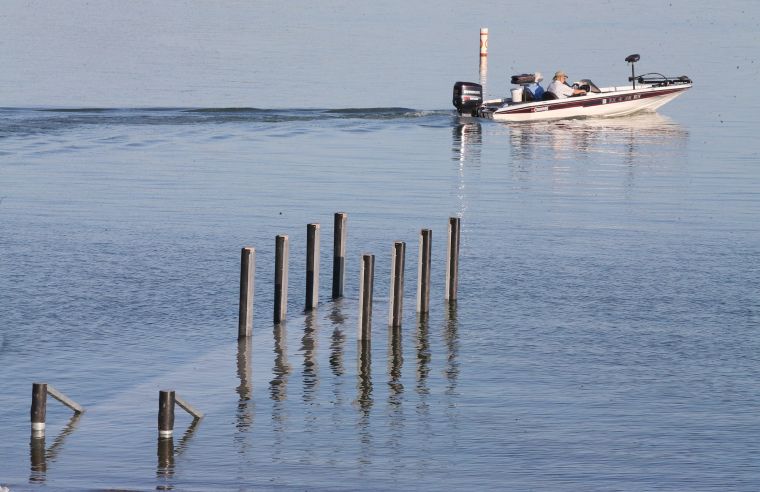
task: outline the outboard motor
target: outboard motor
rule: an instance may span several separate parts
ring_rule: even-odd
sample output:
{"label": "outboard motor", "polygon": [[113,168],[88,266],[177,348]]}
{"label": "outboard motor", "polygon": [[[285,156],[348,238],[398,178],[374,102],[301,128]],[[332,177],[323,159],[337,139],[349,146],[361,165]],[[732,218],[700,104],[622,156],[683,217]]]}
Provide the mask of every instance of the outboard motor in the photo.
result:
{"label": "outboard motor", "polygon": [[477,116],[477,112],[483,101],[482,88],[480,84],[469,82],[460,82],[455,83],[453,90],[453,104],[460,115],[464,115]]}

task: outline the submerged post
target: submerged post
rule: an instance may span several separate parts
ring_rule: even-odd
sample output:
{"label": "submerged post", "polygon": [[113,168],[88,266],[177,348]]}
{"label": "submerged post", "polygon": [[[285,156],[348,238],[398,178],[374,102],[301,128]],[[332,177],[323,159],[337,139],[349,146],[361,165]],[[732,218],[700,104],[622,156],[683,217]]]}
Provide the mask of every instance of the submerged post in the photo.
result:
{"label": "submerged post", "polygon": [[373,296],[374,268],[375,256],[370,254],[363,254],[360,276],[360,280],[358,328],[357,340],[371,340],[371,335],[372,298]]}
{"label": "submerged post", "polygon": [[319,256],[320,244],[320,223],[307,224],[307,244],[306,267],[306,292],[305,311],[309,311],[317,307],[318,303],[319,277],[320,255]]}
{"label": "submerged post", "polygon": [[417,312],[425,314],[429,312],[430,286],[430,280],[432,240],[432,230],[428,229],[422,229],[420,233],[419,244],[418,282],[417,295]]}
{"label": "submerged post", "polygon": [[334,243],[333,266],[332,293],[332,299],[343,298],[345,260],[346,248],[347,226],[347,214],[343,212],[339,212],[334,214]]}
{"label": "submerged post", "polygon": [[403,303],[404,278],[405,262],[405,254],[406,244],[402,241],[396,241],[393,246],[391,264],[391,280],[389,298],[390,298],[389,315],[389,326],[394,327],[400,327],[402,323]]}
{"label": "submerged post", "polygon": [[47,390],[47,383],[33,383],[31,411],[31,429],[33,437],[42,437],[45,435]]}
{"label": "submerged post", "polygon": [[276,235],[275,262],[274,323],[279,323],[286,318],[288,289],[288,268],[289,240],[287,235]]}
{"label": "submerged post", "polygon": [[160,437],[171,437],[173,433],[174,419],[175,393],[173,390],[161,390],[159,393],[158,429]]}
{"label": "submerged post", "polygon": [[241,253],[240,293],[239,306],[239,325],[238,338],[250,337],[252,333],[253,309],[255,260],[255,249],[251,247],[243,247]]}
{"label": "submerged post", "polygon": [[460,247],[460,218],[456,217],[449,218],[448,233],[446,275],[446,283],[445,300],[454,301],[457,299],[458,276],[459,251]]}

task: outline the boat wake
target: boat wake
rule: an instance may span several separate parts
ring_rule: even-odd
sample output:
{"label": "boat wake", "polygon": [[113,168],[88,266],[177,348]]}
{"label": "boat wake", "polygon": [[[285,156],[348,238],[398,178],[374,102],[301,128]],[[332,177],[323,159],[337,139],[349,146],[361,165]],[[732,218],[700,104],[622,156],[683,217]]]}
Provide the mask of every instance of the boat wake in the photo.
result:
{"label": "boat wake", "polygon": [[354,120],[419,122],[426,119],[451,118],[451,110],[422,110],[398,107],[344,108],[293,108],[273,109],[246,107],[197,108],[84,108],[0,108],[0,138],[52,133],[78,128],[104,125],[117,126],[142,125],[173,126],[218,124],[272,124],[296,122],[337,122]]}

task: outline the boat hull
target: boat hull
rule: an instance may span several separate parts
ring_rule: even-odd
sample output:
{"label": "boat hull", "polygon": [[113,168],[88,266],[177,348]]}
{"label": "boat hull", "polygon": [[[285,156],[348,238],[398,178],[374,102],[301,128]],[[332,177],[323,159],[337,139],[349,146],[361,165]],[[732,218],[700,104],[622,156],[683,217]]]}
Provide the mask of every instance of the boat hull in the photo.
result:
{"label": "boat hull", "polygon": [[615,117],[648,111],[655,111],[690,88],[692,84],[683,84],[676,86],[650,87],[633,89],[611,90],[599,93],[590,93],[586,95],[557,100],[539,101],[515,104],[505,104],[497,108],[489,108],[482,110],[480,116],[498,121],[531,121],[573,118],[596,117]]}

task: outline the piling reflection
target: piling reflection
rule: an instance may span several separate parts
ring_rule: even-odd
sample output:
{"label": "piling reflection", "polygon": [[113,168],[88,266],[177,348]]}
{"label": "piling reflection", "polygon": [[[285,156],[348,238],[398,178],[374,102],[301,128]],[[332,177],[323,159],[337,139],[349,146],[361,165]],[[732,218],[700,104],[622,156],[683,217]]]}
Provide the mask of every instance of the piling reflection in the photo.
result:
{"label": "piling reflection", "polygon": [[446,394],[454,397],[457,393],[457,383],[460,370],[460,366],[458,360],[459,343],[458,330],[457,307],[456,302],[450,303],[446,312],[446,321],[443,334],[444,341],[447,348],[447,362],[445,372],[447,383]]}
{"label": "piling reflection", "polygon": [[314,448],[312,437],[319,429],[318,414],[315,410],[316,406],[313,404],[316,398],[316,394],[319,380],[318,375],[318,367],[316,354],[318,337],[318,318],[314,311],[310,311],[304,318],[304,331],[301,341],[301,350],[303,353],[303,390],[302,397],[303,407],[304,433],[302,442],[305,449],[310,450]]}
{"label": "piling reflection", "polygon": [[[156,476],[160,479],[169,479],[174,477],[175,462],[175,458],[183,453],[188,447],[191,440],[202,419],[195,418],[184,432],[182,437],[175,448],[173,436],[163,437],[159,436],[157,442],[157,461]],[[157,486],[157,490],[169,490],[173,489],[173,485],[166,483],[162,483]]]}
{"label": "piling reflection", "polygon": [[45,436],[37,437],[32,436],[30,439],[30,459],[31,463],[29,483],[45,483],[46,479],[47,465],[45,441]]}
{"label": "piling reflection", "polygon": [[371,371],[371,343],[370,339],[357,340],[357,396],[356,403],[359,409],[358,434],[361,450],[358,458],[358,462],[362,471],[366,465],[371,464],[372,440],[370,413],[373,405]]}
{"label": "piling reflection", "polygon": [[316,355],[318,330],[318,318],[313,311],[305,316],[304,334],[301,340],[301,350],[304,356],[303,367],[303,402],[308,403],[313,401],[318,383],[318,368]]}
{"label": "piling reflection", "polygon": [[[430,420],[430,409],[428,401],[428,397],[430,392],[428,385],[428,377],[430,370],[431,353],[430,350],[428,316],[424,315],[418,314],[417,321],[416,346],[417,363],[416,374],[416,383],[415,390],[418,396],[418,403],[416,408],[417,420],[420,424],[422,428],[420,431],[422,436],[430,436],[432,431]],[[427,458],[423,456],[419,458],[423,461],[421,462],[426,462]]]}
{"label": "piling reflection", "polygon": [[[158,479],[170,479],[174,477],[175,458],[173,437],[159,437],[157,444],[157,468],[156,475]],[[158,490],[170,490],[174,487],[167,483],[160,483],[157,487]]]}
{"label": "piling reflection", "polygon": [[278,461],[284,445],[286,425],[285,402],[287,395],[287,384],[291,371],[291,367],[288,362],[287,357],[287,340],[286,323],[283,321],[274,326],[273,332],[274,338],[274,346],[275,360],[273,370],[274,377],[270,383],[270,396],[273,401],[272,408],[272,422],[275,438],[274,436],[273,458]]}
{"label": "piling reflection", "polygon": [[65,440],[67,436],[74,432],[82,415],[81,413],[74,413],[66,425],[56,437],[50,447],[46,449],[46,441],[45,436],[35,437],[30,437],[30,483],[45,483],[48,461],[54,462],[63,446]]}
{"label": "piling reflection", "polygon": [[428,317],[422,314],[418,314],[417,319],[417,327],[416,348],[417,352],[416,385],[416,392],[422,396],[429,394],[429,390],[427,386],[427,380],[430,369],[429,368],[431,357],[429,342],[429,334]]}
{"label": "piling reflection", "polygon": [[403,362],[402,345],[402,336],[401,327],[391,327],[389,331],[388,356],[389,392],[389,398],[388,402],[391,407],[397,407],[401,405],[404,388],[401,379]]}
{"label": "piling reflection", "polygon": [[346,338],[343,329],[346,318],[342,313],[341,308],[341,300],[335,300],[329,316],[334,328],[331,338],[330,356],[329,359],[332,372],[336,376],[342,376],[345,372],[343,364],[344,345]]}
{"label": "piling reflection", "polygon": [[270,382],[270,395],[273,401],[284,401],[287,396],[287,384],[291,369],[287,359],[287,341],[286,322],[276,324],[273,330],[274,340],[274,348],[275,358],[273,370],[274,377]]}
{"label": "piling reflection", "polygon": [[[328,317],[333,327],[333,331],[331,335],[329,362],[332,374],[336,377],[331,378],[334,404],[332,406],[331,421],[331,425],[337,432],[345,427],[344,415],[341,410],[344,402],[343,390],[345,369],[344,366],[344,355],[346,336],[344,331],[346,319],[342,312],[343,299],[334,299],[331,304],[331,309]],[[340,442],[336,440],[333,444],[335,450],[328,459],[328,464],[335,465],[337,462],[336,457],[340,456],[342,450]]]}
{"label": "piling reflection", "polygon": [[389,388],[388,397],[389,435],[389,447],[392,452],[394,457],[393,461],[400,464],[403,449],[402,444],[404,436],[404,420],[403,401],[404,387],[401,381],[403,363],[402,340],[402,334],[401,327],[391,327],[389,331],[388,356],[388,384]]}
{"label": "piling reflection", "polygon": [[356,402],[363,414],[368,415],[373,404],[372,391],[371,366],[371,339],[357,340],[357,398]]}
{"label": "piling reflection", "polygon": [[252,403],[252,337],[246,337],[238,340],[237,355],[237,373],[240,383],[236,390],[239,397],[236,415],[236,426],[239,431],[245,431],[249,429],[253,422]]}

